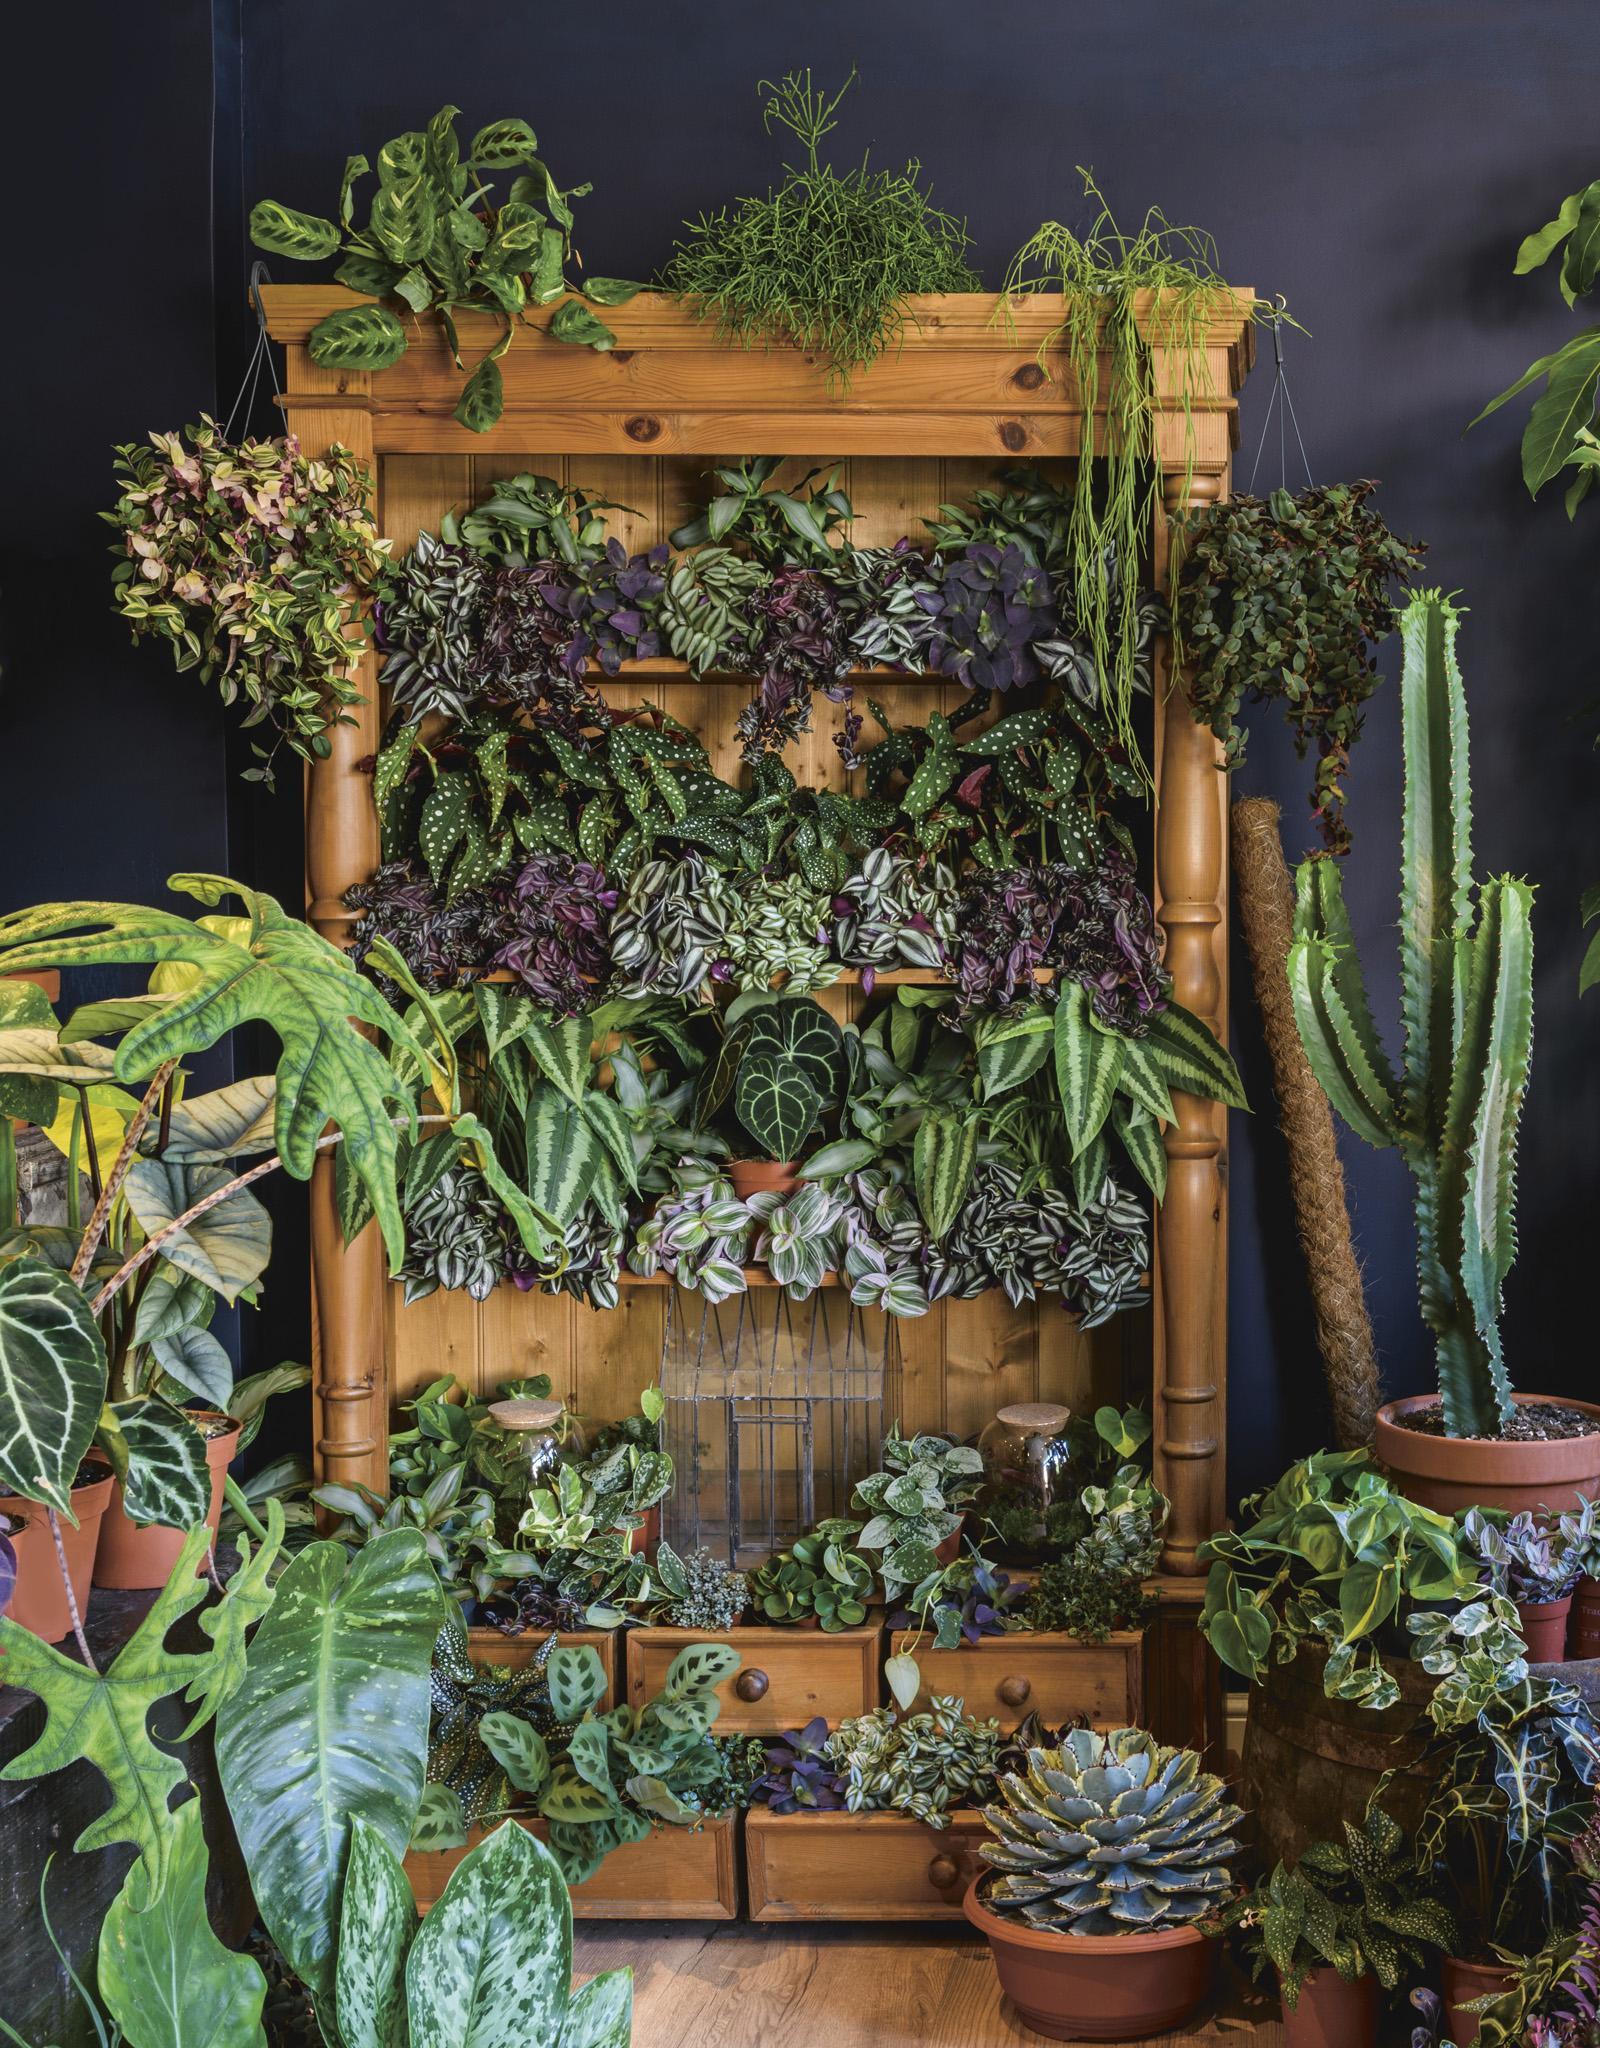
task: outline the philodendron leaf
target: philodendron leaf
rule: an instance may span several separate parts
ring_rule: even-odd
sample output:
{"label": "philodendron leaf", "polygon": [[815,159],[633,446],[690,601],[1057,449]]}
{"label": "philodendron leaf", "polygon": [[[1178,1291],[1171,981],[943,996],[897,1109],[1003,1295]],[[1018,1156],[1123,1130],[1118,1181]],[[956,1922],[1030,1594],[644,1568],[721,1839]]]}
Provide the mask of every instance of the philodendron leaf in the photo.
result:
{"label": "philodendron leaf", "polygon": [[571,1982],[572,1941],[570,1901],[557,1864],[548,1850],[520,1825],[508,1821],[461,1861],[412,1944],[405,1971],[411,2048],[528,2048],[528,2043],[564,2043]]}
{"label": "philodendron leaf", "polygon": [[130,1519],[139,1525],[189,1529],[206,1520],[210,1504],[211,1488],[205,1441],[196,1425],[180,1410],[156,1397],[140,1397],[110,1406],[111,1423],[101,1430],[123,1483],[123,1505]]}
{"label": "philodendron leaf", "polygon": [[69,1499],[77,1469],[91,1443],[105,1397],[108,1364],[99,1330],[85,1297],[66,1275],[27,1255],[0,1267],[0,1489],[58,1510],[74,1520]]}
{"label": "philodendron leaf", "polygon": [[281,1553],[285,1522],[283,1503],[275,1497],[265,1503],[266,1538],[253,1553],[249,1536],[242,1533],[236,1538],[240,1562],[228,1582],[225,1599],[206,1608],[199,1618],[200,1629],[213,1641],[212,1654],[204,1659],[200,1675],[188,1688],[184,1698],[198,1709],[180,1740],[188,1742],[243,1682],[247,1666],[246,1644],[251,1630],[271,1606],[274,1595],[270,1579]]}
{"label": "philodendron leaf", "polygon": [[320,367],[370,372],[392,366],[405,353],[407,342],[405,327],[397,316],[385,306],[364,304],[338,310],[324,317],[312,330],[307,343],[311,360]]}
{"label": "philodendron leaf", "polygon": [[217,1715],[217,1754],[221,1779],[263,1920],[290,1964],[324,2007],[333,1995],[335,1937],[351,1823],[358,1814],[368,1820],[398,1857],[405,1850],[423,1788],[427,1748],[431,1656],[443,1615],[442,1597],[420,1531],[405,1528],[377,1534],[352,1560],[336,1542],[314,1542],[296,1557],[278,1582],[274,1603],[250,1646],[245,1680]]}
{"label": "philodendron leaf", "polygon": [[358,974],[344,953],[284,911],[272,897],[208,875],[178,875],[168,886],[210,904],[237,894],[249,912],[247,919],[191,919],[141,906],[96,902],[57,903],[0,917],[0,974],[72,966],[183,963],[174,1002],[126,1033],[115,1053],[116,1077],[126,1082],[147,1078],[162,1062],[206,1049],[243,1024],[263,1021],[280,1039],[274,1119],[278,1149],[288,1173],[309,1180],[319,1141],[330,1119],[341,1128],[344,1149],[373,1201],[394,1267],[404,1255],[405,1234],[395,1183],[397,1135],[391,1104],[410,1114],[410,1104],[382,1051],[356,1027],[362,1024],[404,1044],[406,1029],[371,983]]}
{"label": "philodendron leaf", "polygon": [[[249,1189],[238,1189],[196,1217],[161,1245],[161,1255],[173,1266],[206,1284],[231,1304],[263,1274],[271,1255],[271,1220],[265,1208]],[[235,1178],[227,1167],[215,1165],[189,1167],[173,1160],[139,1159],[131,1166],[123,1186],[129,1207],[147,1237],[153,1236]]]}
{"label": "philodendron leaf", "polygon": [[413,1892],[402,1865],[383,1836],[358,1815],[352,1823],[350,1850],[346,1868],[335,1976],[335,2011],[341,2048],[395,2048],[404,2014],[406,1960],[419,1924]]}
{"label": "philodendron leaf", "polygon": [[921,1674],[916,1658],[908,1652],[901,1652],[886,1659],[884,1670],[886,1679],[897,1703],[902,1711],[909,1711],[921,1687]]}
{"label": "philodendron leaf", "polygon": [[170,1820],[171,1848],[166,1883],[156,1891],[142,1862],[134,1863],[100,1926],[97,1988],[131,2048],[266,2048],[261,2017],[267,1986],[258,1963],[225,1947],[213,1931],[206,1910],[207,1852],[198,1797],[189,1799]]}
{"label": "philodendron leaf", "polygon": [[164,1885],[172,1842],[170,1796],[186,1774],[180,1760],[154,1744],[148,1732],[150,1709],[161,1699],[200,1680],[207,1660],[203,1655],[168,1651],[164,1640],[172,1625],[205,1598],[208,1584],[197,1572],[210,1538],[203,1525],[190,1532],[169,1581],[107,1671],[97,1673],[46,1644],[11,1619],[0,1618],[0,1664],[7,1682],[38,1693],[48,1712],[44,1731],[31,1748],[5,1765],[0,1778],[15,1781],[47,1776],[84,1758],[102,1774],[112,1795],[110,1807],[81,1832],[73,1847],[81,1853],[115,1843],[131,1843],[138,1851],[153,1893]]}

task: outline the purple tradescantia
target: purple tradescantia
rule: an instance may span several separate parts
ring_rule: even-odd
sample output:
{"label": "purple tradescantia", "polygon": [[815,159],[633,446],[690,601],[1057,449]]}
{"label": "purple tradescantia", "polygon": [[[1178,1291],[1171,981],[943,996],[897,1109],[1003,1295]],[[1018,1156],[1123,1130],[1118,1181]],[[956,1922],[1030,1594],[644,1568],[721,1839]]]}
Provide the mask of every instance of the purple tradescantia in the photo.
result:
{"label": "purple tradescantia", "polygon": [[1058,623],[1049,576],[1011,542],[1003,547],[981,540],[938,563],[941,578],[938,593],[919,593],[918,602],[934,621],[937,634],[931,653],[931,667],[973,689],[1005,691],[1040,681],[1044,673],[1034,645],[1054,633]]}
{"label": "purple tradescantia", "polygon": [[841,681],[851,666],[848,617],[838,592],[815,570],[790,566],[776,569],[767,583],[750,597],[745,608],[751,625],[748,659],[751,671],[760,677],[759,695],[741,712],[737,725],[745,759],[753,763],[765,752],[780,749],[810,729],[811,691],[821,689],[833,702],[849,701],[850,685]]}
{"label": "purple tradescantia", "polygon": [[17,1563],[15,1549],[11,1539],[11,1524],[7,1517],[0,1515],[0,1612],[6,1608],[14,1591],[17,1574]]}
{"label": "purple tradescantia", "polygon": [[844,1781],[828,1760],[829,1730],[825,1718],[817,1715],[801,1729],[789,1731],[765,1746],[766,1773],[752,1786],[752,1801],[766,1804],[774,1813],[787,1814],[802,1810],[834,1811],[844,1808]]}
{"label": "purple tradescantia", "polygon": [[569,672],[578,677],[591,659],[608,675],[616,675],[623,659],[652,659],[662,651],[658,615],[671,553],[664,543],[643,554],[630,555],[614,536],[607,543],[604,556],[575,570],[564,597],[573,631],[563,659]]}
{"label": "purple tradescantia", "polygon": [[610,916],[619,897],[600,868],[563,852],[533,854],[512,881],[504,915],[510,935],[491,960],[493,967],[511,969],[533,1000],[560,1016],[580,1015],[595,1002],[598,987],[610,978],[610,955],[607,937]]}
{"label": "purple tradescantia", "polygon": [[[445,888],[435,885],[420,860],[404,859],[384,863],[365,883],[353,886],[343,897],[345,906],[363,912],[352,933],[351,955],[357,967],[364,966],[373,937],[381,935],[397,948],[424,986],[436,991],[454,987],[482,965],[490,946],[500,944],[499,906],[482,891],[470,891],[448,905]],[[378,974],[377,983],[392,1002],[401,999],[399,990]]]}

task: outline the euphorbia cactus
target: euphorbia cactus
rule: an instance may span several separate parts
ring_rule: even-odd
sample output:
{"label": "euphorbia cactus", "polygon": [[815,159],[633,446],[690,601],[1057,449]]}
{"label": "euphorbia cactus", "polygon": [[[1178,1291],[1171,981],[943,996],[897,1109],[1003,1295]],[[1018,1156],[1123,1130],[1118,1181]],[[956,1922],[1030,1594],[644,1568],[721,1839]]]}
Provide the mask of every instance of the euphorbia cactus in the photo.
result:
{"label": "euphorbia cactus", "polygon": [[1405,774],[1401,876],[1400,981],[1405,1050],[1397,1076],[1375,1032],[1335,862],[1309,859],[1298,871],[1295,934],[1287,965],[1300,1035],[1319,1083],[1352,1130],[1375,1146],[1398,1148],[1415,1179],[1421,1313],[1435,1335],[1445,1426],[1452,1435],[1494,1435],[1510,1422],[1514,1408],[1497,1325],[1502,1287],[1516,1249],[1514,1210],[1516,1141],[1529,1064],[1532,1021],[1531,886],[1510,876],[1472,883],[1467,714],[1455,649],[1460,613],[1441,592],[1417,592],[1402,614],[1402,739]]}

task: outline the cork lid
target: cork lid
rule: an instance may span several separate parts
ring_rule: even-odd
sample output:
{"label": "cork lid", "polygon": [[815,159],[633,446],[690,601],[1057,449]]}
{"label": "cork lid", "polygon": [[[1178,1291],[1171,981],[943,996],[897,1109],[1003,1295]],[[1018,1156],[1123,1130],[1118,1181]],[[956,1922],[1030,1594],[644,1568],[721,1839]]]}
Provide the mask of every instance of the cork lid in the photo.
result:
{"label": "cork lid", "polygon": [[488,1412],[492,1420],[506,1431],[521,1432],[552,1428],[560,1419],[565,1405],[558,1399],[510,1399],[498,1401],[490,1405]]}
{"label": "cork lid", "polygon": [[1071,1409],[1064,1405],[1048,1403],[1010,1405],[999,1410],[996,1419],[1006,1427],[1035,1432],[1056,1432],[1065,1427],[1071,1418]]}

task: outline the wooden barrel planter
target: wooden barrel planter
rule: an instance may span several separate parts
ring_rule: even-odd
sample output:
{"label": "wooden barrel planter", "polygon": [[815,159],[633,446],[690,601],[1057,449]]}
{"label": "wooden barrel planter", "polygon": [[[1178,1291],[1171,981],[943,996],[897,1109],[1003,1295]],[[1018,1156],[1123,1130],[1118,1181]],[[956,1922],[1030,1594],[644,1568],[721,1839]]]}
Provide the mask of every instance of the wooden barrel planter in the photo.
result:
{"label": "wooden barrel planter", "polygon": [[1425,1710],[1436,1680],[1410,1660],[1384,1656],[1384,1666],[1399,1687],[1400,1701],[1392,1708],[1376,1710],[1324,1697],[1325,1651],[1307,1646],[1291,1664],[1270,1666],[1264,1683],[1252,1689],[1242,1753],[1242,1798],[1265,1868],[1280,1859],[1292,1865],[1315,1840],[1343,1841],[1342,1822],[1360,1823],[1371,1793],[1385,1772],[1396,1772],[1386,1797],[1386,1809],[1408,1829],[1415,1826],[1426,1802],[1431,1782],[1417,1767],[1431,1730]]}

